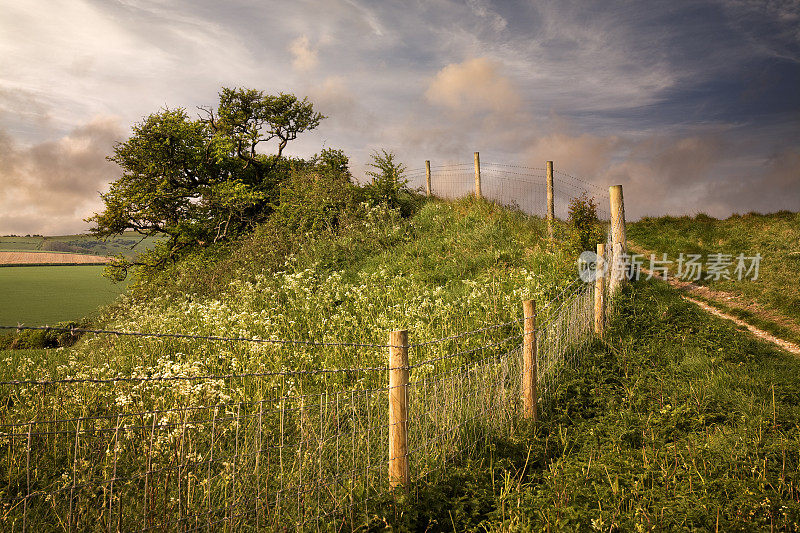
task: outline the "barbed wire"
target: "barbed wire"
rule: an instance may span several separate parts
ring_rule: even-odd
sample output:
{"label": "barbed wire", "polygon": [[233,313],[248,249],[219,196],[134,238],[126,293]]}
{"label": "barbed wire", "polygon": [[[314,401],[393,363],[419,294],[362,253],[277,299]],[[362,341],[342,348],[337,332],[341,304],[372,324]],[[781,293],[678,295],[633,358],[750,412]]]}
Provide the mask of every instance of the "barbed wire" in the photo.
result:
{"label": "barbed wire", "polygon": [[34,330],[57,331],[72,333],[108,334],[112,335],[157,338],[171,338],[197,340],[231,342],[247,342],[321,347],[359,347],[382,348],[395,347],[387,344],[313,341],[284,339],[264,339],[256,337],[233,337],[171,333],[155,333],[122,331],[99,329],[50,326],[25,326],[20,324],[16,326],[0,325],[0,329],[7,330]]}

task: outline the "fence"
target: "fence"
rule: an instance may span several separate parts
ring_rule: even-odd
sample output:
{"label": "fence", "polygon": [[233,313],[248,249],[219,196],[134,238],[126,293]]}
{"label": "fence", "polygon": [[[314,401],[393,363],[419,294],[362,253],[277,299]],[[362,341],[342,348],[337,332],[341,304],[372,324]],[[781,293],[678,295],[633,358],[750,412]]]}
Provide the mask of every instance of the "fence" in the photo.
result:
{"label": "fence", "polygon": [[[379,366],[200,376],[171,375],[0,382],[0,488],[4,529],[27,531],[239,530],[340,529],[352,524],[395,491],[446,474],[449,463],[462,461],[492,435],[510,434],[522,419],[545,415],[564,369],[577,364],[597,328],[597,314],[603,312],[602,286],[576,280],[538,311],[528,302],[520,308],[519,319],[439,339],[418,340],[404,332],[393,332],[386,344],[337,343],[73,329],[68,331],[112,338],[120,336],[184,343],[272,343],[290,345],[299,350],[351,349],[356,353],[377,349],[387,354],[387,364]],[[208,399],[197,404],[160,406],[175,388],[189,388]],[[506,177],[484,184],[483,193],[493,195]]]}

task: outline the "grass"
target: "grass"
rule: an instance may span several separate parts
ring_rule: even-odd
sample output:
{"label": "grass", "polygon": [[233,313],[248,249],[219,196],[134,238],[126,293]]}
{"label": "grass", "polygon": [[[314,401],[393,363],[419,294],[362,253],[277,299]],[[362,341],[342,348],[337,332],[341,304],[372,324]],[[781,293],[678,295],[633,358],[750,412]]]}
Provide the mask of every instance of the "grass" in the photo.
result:
{"label": "grass", "polygon": [[100,308],[114,301],[125,289],[125,284],[114,284],[102,276],[103,266],[76,265],[74,266],[38,266],[4,267],[0,269],[0,294],[4,295],[0,309],[0,324],[13,325],[20,323],[27,325],[43,325],[98,315]]}
{"label": "grass", "polygon": [[[195,281],[202,284],[218,279],[213,271],[218,267],[229,280],[209,297],[200,292],[167,291],[139,301],[131,299],[118,308],[122,312],[104,317],[106,328],[132,331],[385,344],[389,330],[408,328],[412,342],[438,338],[518,318],[523,298],[535,298],[542,307],[576,277],[568,250],[546,253],[546,227],[542,221],[491,203],[466,200],[454,203],[430,202],[409,220],[398,220],[396,212],[374,207],[361,226],[352,228],[344,235],[327,237],[313,242],[276,269],[259,271],[258,265],[247,261],[239,271],[228,272],[228,263],[206,269],[206,277]],[[309,368],[383,364],[385,353],[341,348],[298,351],[288,347],[266,348],[244,344],[224,345],[210,358],[208,349],[183,341],[120,339],[110,344],[97,339],[73,349],[74,365],[65,371],[79,372],[86,368],[115,375],[158,366],[160,357],[182,364],[199,364],[199,372],[224,373],[259,371],[265,368]],[[446,351],[454,346],[446,344],[435,348]],[[430,350],[416,354],[419,358],[430,355]],[[493,333],[508,334],[508,328]]]}
{"label": "grass", "polygon": [[377,531],[387,522],[393,530],[522,531],[678,531],[798,531],[800,511],[800,361],[699,310],[661,282],[641,282],[620,301],[620,315],[611,322],[608,348],[599,345],[559,388],[552,413],[534,427],[522,428],[512,437],[492,440],[480,456],[452,469],[450,477],[435,485],[417,485],[410,505],[385,502],[385,508],[376,511],[371,525]]}
{"label": "grass", "polygon": [[93,236],[84,234],[56,236],[0,236],[0,251],[42,251],[80,253],[103,256],[112,256],[121,255],[127,258],[132,258],[144,251],[151,248],[158,242],[158,238],[149,237],[143,240],[141,236],[133,232],[126,232],[119,236],[112,237],[104,240]]}
{"label": "grass", "polygon": [[[362,497],[361,471],[376,488],[386,484],[385,462],[385,371],[379,371],[194,381],[25,386],[0,388],[0,417],[5,423],[36,421],[34,432],[57,426],[59,431],[37,439],[33,460],[37,467],[37,484],[51,490],[72,480],[77,454],[79,485],[75,508],[80,524],[97,523],[97,505],[106,520],[105,492],[95,489],[112,471],[125,480],[114,487],[115,498],[126,501],[121,516],[121,530],[140,528],[143,521],[163,519],[148,515],[141,503],[147,497],[160,517],[175,517],[181,510],[220,518],[232,491],[252,495],[256,490],[254,470],[295,490],[302,479],[316,479],[323,459],[332,469],[359,472],[351,490],[346,484],[329,488],[339,497]],[[522,298],[535,298],[541,307],[576,277],[569,251],[557,249],[547,252],[546,223],[494,204],[467,199],[456,203],[430,201],[413,217],[405,220],[383,207],[369,207],[360,222],[343,234],[313,239],[275,269],[247,260],[240,271],[228,272],[231,262],[209,267],[198,283],[226,279],[213,270],[224,269],[229,281],[209,297],[209,291],[163,293],[143,300],[130,297],[100,320],[109,329],[385,345],[389,330],[407,328],[414,343],[520,319]],[[45,379],[143,377],[151,378],[326,368],[385,367],[388,350],[363,346],[303,347],[284,345],[100,336],[85,337],[73,348],[5,354],[0,377],[7,379]],[[431,454],[453,457],[471,433],[483,430],[444,417],[468,415],[451,407],[477,399],[484,379],[500,379],[508,398],[518,399],[519,379],[496,378],[495,366],[481,367],[480,359],[518,346],[520,324],[512,323],[493,330],[412,350],[412,362],[463,352],[460,357],[447,357],[439,364],[413,370],[419,387],[414,405],[447,425],[446,441],[432,448]],[[28,492],[25,474],[26,441],[17,438],[0,460],[0,470],[7,471],[0,488],[15,496]],[[44,527],[73,507],[70,501],[59,496],[52,501],[30,500],[30,524]],[[187,491],[176,503],[174,465],[186,453],[202,466],[178,471]],[[446,372],[466,363],[482,370],[469,380],[448,380]],[[286,518],[302,521],[301,505],[287,498]],[[153,460],[153,476],[143,475],[143,449]],[[337,415],[332,426],[323,425],[332,416],[323,406],[335,402]],[[369,520],[359,504],[353,522]],[[17,507],[6,524],[19,524],[20,513]],[[236,455],[251,462],[243,464],[223,458]],[[327,445],[316,449],[324,427]],[[211,463],[207,454],[211,448],[221,460]],[[498,341],[495,352],[479,348]],[[67,422],[51,425],[44,421],[66,418]],[[257,450],[282,450],[278,457]],[[270,243],[253,242],[255,250]],[[450,400],[434,403],[448,393]],[[85,419],[82,430],[74,423]],[[431,424],[423,415],[419,424]],[[310,446],[314,453],[301,455]]]}
{"label": "grass", "polygon": [[[503,431],[446,419],[447,463],[440,473],[414,485],[409,496],[381,496],[365,502],[351,489],[359,504],[346,516],[311,523],[308,528],[415,531],[435,530],[492,531],[798,530],[800,519],[800,361],[699,310],[662,283],[652,281],[627,288],[610,323],[606,344],[591,342],[576,369],[566,368],[541,421],[532,426],[515,420]],[[0,389],[0,417],[6,422],[41,429],[50,417],[68,418],[34,443],[36,482],[48,488],[76,486],[74,504],[81,527],[115,518],[121,530],[160,525],[161,518],[148,516],[142,502],[149,502],[165,520],[189,511],[222,519],[262,485],[252,483],[254,470],[294,488],[299,479],[318,479],[323,461],[347,472],[375,471],[376,488],[385,477],[385,394],[369,392],[385,385],[384,373],[250,379],[6,387]],[[196,283],[221,283],[222,289],[164,293],[141,300],[132,298],[102,318],[107,327],[131,330],[384,344],[391,329],[408,328],[414,343],[520,318],[520,300],[533,297],[541,308],[576,275],[572,256],[565,248],[547,249],[545,223],[490,203],[468,199],[456,202],[429,202],[411,220],[400,220],[395,212],[375,207],[345,233],[310,240],[276,268],[245,257],[270,243],[257,237],[242,246],[244,256],[212,266]],[[385,365],[387,350],[364,347],[299,348],[290,346],[102,337],[84,338],[74,348],[3,353],[0,377],[46,379],[128,376],[161,377],[293,369]],[[472,405],[483,383],[491,383],[492,401],[519,397],[519,381],[501,386],[486,372],[458,382],[441,377],[459,364],[480,365],[472,348],[518,332],[517,324],[471,338],[412,349],[411,363],[464,350],[465,355],[444,362],[439,376],[415,367],[413,379],[433,384],[411,404],[434,421],[451,413],[453,405]],[[27,493],[25,438],[18,438],[0,457],[4,498]],[[30,500],[31,527],[56,523],[73,504],[72,497]],[[305,519],[305,502],[299,490],[284,502],[293,521]],[[121,479],[112,497],[95,487],[112,473]],[[177,476],[186,483],[176,497],[175,464],[188,464]],[[352,395],[327,394],[339,389],[363,391],[364,403]],[[336,428],[336,457],[320,444],[331,441]],[[258,464],[259,450],[282,450]],[[5,524],[19,527],[18,507]],[[262,439],[262,413],[251,406],[267,406]],[[113,502],[125,500],[124,512],[115,512]],[[463,445],[481,443],[467,455]],[[85,419],[82,434],[74,420]],[[349,490],[346,482],[331,491]]]}
{"label": "grass", "polygon": [[696,283],[707,285],[711,288],[740,295],[745,299],[756,302],[787,317],[800,327],[800,284],[797,279],[800,266],[800,213],[782,212],[768,215],[753,214],[733,216],[722,221],[706,216],[645,218],[638,222],[628,225],[628,239],[655,253],[660,258],[660,253],[667,253],[670,259],[676,259],[680,252],[702,254],[705,258],[712,253],[744,254],[751,257],[760,252],[762,257],[758,279],[754,281],[722,280],[701,280]]}

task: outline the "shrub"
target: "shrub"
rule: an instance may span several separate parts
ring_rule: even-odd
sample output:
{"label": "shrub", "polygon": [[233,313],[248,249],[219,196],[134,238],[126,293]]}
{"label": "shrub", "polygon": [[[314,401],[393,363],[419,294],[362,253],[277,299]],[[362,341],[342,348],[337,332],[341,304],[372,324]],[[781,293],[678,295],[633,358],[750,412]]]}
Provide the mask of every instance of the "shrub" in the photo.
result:
{"label": "shrub", "polygon": [[364,187],[367,198],[375,204],[385,204],[392,209],[399,208],[402,216],[407,217],[414,213],[422,204],[424,197],[407,188],[408,181],[404,176],[406,169],[405,165],[396,161],[394,153],[382,150],[373,152],[372,156],[372,162],[368,165],[375,170],[367,171],[367,175],[372,177],[372,182]]}
{"label": "shrub", "polygon": [[580,196],[572,199],[569,205],[568,218],[570,225],[569,245],[578,253],[586,250],[595,251],[597,243],[604,242],[606,237],[597,214],[597,206],[593,198],[589,198],[585,192]]}

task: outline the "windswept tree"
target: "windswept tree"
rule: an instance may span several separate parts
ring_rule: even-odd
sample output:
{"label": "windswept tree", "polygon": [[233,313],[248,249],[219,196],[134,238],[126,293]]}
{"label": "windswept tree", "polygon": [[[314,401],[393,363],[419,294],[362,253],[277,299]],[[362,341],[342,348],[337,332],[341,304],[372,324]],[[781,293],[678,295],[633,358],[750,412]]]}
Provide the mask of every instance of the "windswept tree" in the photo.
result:
{"label": "windswept tree", "polygon": [[[198,119],[191,119],[183,108],[160,110],[133,126],[133,133],[127,141],[117,144],[110,159],[122,168],[122,176],[111,184],[109,192],[101,196],[105,209],[86,220],[93,224],[92,233],[99,236],[109,236],[132,230],[144,236],[164,236],[158,250],[147,259],[153,265],[175,258],[187,250],[226,240],[250,229],[269,215],[273,203],[277,197],[280,183],[288,174],[290,163],[282,154],[287,144],[301,133],[316,128],[325,117],[316,111],[307,99],[300,100],[292,94],[267,95],[257,90],[222,88],[217,109],[204,106]],[[111,270],[115,277],[123,279],[132,263],[118,259]],[[277,140],[277,154],[266,154],[259,151],[260,144]]]}

